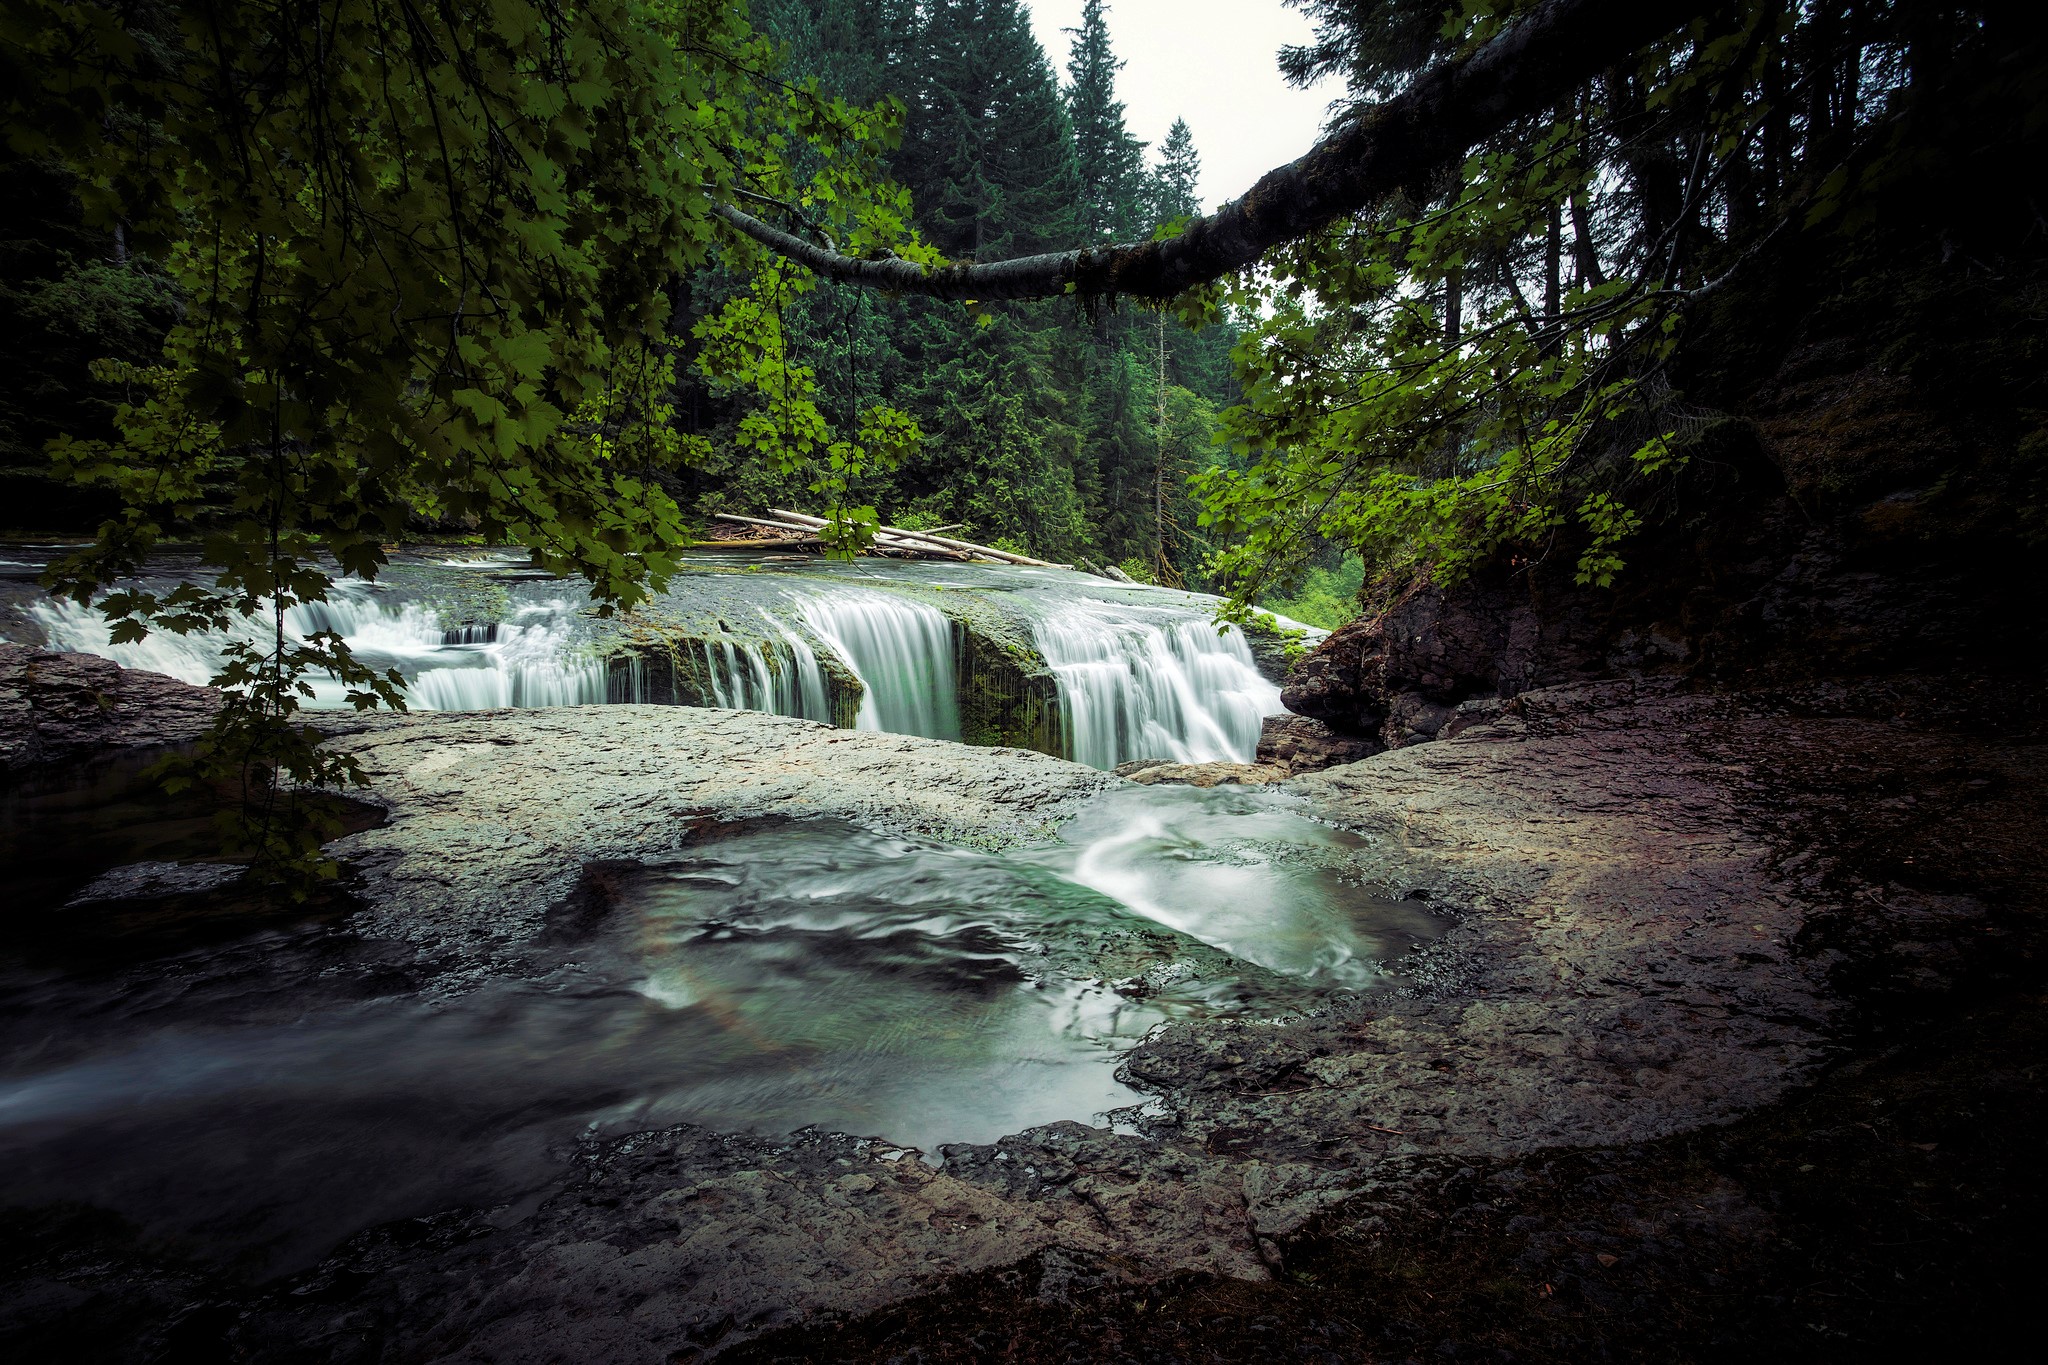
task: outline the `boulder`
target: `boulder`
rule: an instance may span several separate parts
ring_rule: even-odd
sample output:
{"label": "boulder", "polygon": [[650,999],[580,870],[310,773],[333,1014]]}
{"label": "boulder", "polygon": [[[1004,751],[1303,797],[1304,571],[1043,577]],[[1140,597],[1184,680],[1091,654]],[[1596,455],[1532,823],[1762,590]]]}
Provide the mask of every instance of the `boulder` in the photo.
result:
{"label": "boulder", "polygon": [[1374,737],[1346,734],[1321,721],[1304,716],[1285,714],[1266,717],[1256,753],[1256,763],[1284,768],[1291,773],[1305,773],[1360,760],[1383,751],[1384,746]]}
{"label": "boulder", "polygon": [[1236,784],[1262,785],[1283,780],[1292,775],[1287,768],[1272,765],[1223,762],[1193,763],[1147,763],[1128,774],[1128,780],[1142,785],[1173,784],[1207,787]]}
{"label": "boulder", "polygon": [[36,764],[71,759],[106,749],[160,746],[193,741],[208,728],[219,706],[219,692],[158,674],[123,668],[112,661],[88,654],[54,652],[13,644],[0,644],[0,775]]}
{"label": "boulder", "polygon": [[117,867],[101,875],[67,899],[66,908],[133,901],[171,899],[215,890],[241,879],[248,869],[233,863],[184,863],[148,861]]}

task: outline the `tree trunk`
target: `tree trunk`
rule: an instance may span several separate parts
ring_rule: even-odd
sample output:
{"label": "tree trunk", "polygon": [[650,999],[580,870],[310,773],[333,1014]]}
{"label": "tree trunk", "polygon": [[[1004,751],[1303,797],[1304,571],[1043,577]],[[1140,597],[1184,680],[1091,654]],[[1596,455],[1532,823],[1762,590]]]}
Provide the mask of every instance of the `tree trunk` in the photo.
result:
{"label": "tree trunk", "polygon": [[1597,247],[1593,239],[1584,193],[1580,190],[1570,197],[1569,204],[1574,230],[1574,243],[1575,261],[1582,287],[1599,287],[1607,282],[1599,262]]}
{"label": "tree trunk", "polygon": [[718,201],[707,210],[736,230],[825,277],[895,292],[962,300],[1125,295],[1162,300],[1252,265],[1271,247],[1293,241],[1422,181],[1516,119],[1537,114],[1565,97],[1584,80],[1679,27],[1707,7],[1703,0],[1546,0],[1467,57],[1439,64],[1421,73],[1401,93],[1351,119],[1295,162],[1271,171],[1242,196],[1165,241],[1079,249],[1000,262],[929,269],[899,258],[856,259],[816,245]]}
{"label": "tree trunk", "polygon": [[1561,270],[1562,210],[1559,204],[1553,200],[1548,209],[1545,244],[1544,315],[1546,320],[1556,319],[1562,311]]}

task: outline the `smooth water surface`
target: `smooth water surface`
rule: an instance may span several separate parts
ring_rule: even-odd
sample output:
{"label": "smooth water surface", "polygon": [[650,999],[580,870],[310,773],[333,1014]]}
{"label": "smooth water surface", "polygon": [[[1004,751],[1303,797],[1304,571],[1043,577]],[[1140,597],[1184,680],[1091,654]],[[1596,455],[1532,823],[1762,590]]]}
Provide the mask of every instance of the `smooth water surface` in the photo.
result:
{"label": "smooth water surface", "polygon": [[[192,1249],[274,1271],[307,1263],[362,1226],[459,1204],[504,1207],[550,1184],[578,1139],[685,1122],[775,1135],[813,1124],[934,1151],[1059,1119],[1097,1121],[1144,1098],[1115,1080],[1115,1057],[1161,1021],[1205,1013],[1292,1008],[1382,980],[1380,965],[1435,930],[1417,905],[1380,899],[1349,875],[1347,836],[1302,819],[1272,795],[1129,788],[1110,794],[1051,845],[999,856],[822,821],[728,826],[662,865],[598,868],[593,896],[561,910],[518,968],[423,976],[408,954],[330,923],[264,931],[114,968],[64,969],[9,948],[0,987],[0,1204],[79,1202],[111,1209]],[[1196,964],[1177,986],[1117,984],[1162,959]]]}

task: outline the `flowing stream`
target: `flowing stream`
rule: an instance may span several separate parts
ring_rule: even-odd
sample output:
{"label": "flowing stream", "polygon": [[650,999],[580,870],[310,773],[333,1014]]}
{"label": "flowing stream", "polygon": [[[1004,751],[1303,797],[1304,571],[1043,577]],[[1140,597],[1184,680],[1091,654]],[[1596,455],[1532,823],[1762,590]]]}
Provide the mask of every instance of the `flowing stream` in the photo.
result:
{"label": "flowing stream", "polygon": [[955,740],[961,737],[956,671],[956,651],[953,623],[934,607],[872,592],[797,597],[802,620],[843,659],[864,687],[855,728]]}
{"label": "flowing stream", "polygon": [[[360,935],[345,897],[280,908],[244,890],[212,845],[210,794],[163,794],[134,757],[0,784],[0,851],[15,874],[0,932],[0,1205],[98,1207],[195,1255],[266,1275],[308,1265],[365,1226],[467,1204],[512,1218],[557,1183],[578,1141],[681,1123],[774,1135],[811,1124],[937,1153],[1058,1119],[1134,1123],[1148,1098],[1117,1079],[1117,1057],[1163,1023],[1220,1014],[1283,1012],[1386,983],[1390,964],[1438,931],[1426,908],[1360,884],[1356,837],[1313,822],[1275,791],[1120,786],[1043,843],[994,854],[822,820],[747,822],[697,832],[679,854],[645,865],[602,865],[539,936],[484,963]],[[400,673],[412,707],[434,711],[656,701],[751,709],[885,732],[1045,747],[1104,768],[1132,758],[1248,760],[1279,697],[1242,634],[1212,624],[1214,600],[1050,570],[761,558],[694,561],[639,615],[600,619],[568,585],[503,554],[398,557],[376,584],[349,582],[286,615],[290,633],[338,632],[367,665]],[[163,635],[116,645],[98,614],[35,589],[38,554],[13,551],[0,566],[0,626],[8,635],[205,683],[222,657],[219,637]],[[315,706],[345,706],[344,689],[321,681]],[[145,582],[158,587],[191,572],[170,560]],[[346,829],[383,817],[342,802]]]}
{"label": "flowing stream", "polygon": [[[602,621],[576,598],[575,586],[530,569],[516,554],[481,552],[467,557],[401,554],[378,582],[339,581],[328,600],[290,608],[285,628],[300,639],[318,630],[341,634],[364,663],[399,672],[414,710],[458,710],[658,701],[733,707],[941,739],[962,739],[964,708],[989,713],[988,679],[962,668],[978,646],[983,659],[1015,643],[1001,702],[1012,706],[1042,673],[1058,720],[1025,734],[1025,722],[980,742],[1030,743],[1101,768],[1136,759],[1250,761],[1265,717],[1280,711],[1279,688],[1261,672],[1243,632],[1213,625],[1215,598],[1134,587],[1068,571],[867,561],[848,566],[785,556],[698,558],[635,619]],[[0,575],[1,600],[25,626],[8,634],[204,684],[217,669],[222,641],[214,636],[155,633],[139,642],[115,644],[97,611],[34,590],[37,551],[12,550]],[[315,678],[314,707],[346,705],[344,687]],[[243,625],[243,637],[261,644],[263,621]],[[167,583],[180,571],[169,561],[159,571]]]}
{"label": "flowing stream", "polygon": [[1250,790],[1125,787],[1101,797],[1051,842],[998,855],[826,821],[750,821],[711,830],[663,862],[597,870],[590,897],[564,907],[516,961],[423,978],[413,956],[312,910],[235,929],[214,894],[149,905],[71,900],[98,864],[172,851],[180,813],[112,804],[104,775],[93,788],[17,788],[4,811],[9,852],[59,847],[83,805],[123,811],[121,822],[80,827],[66,878],[36,882],[38,903],[13,908],[0,958],[0,1204],[102,1207],[193,1253],[275,1273],[307,1265],[362,1227],[464,1204],[512,1216],[557,1181],[577,1141],[680,1123],[777,1135],[807,1125],[879,1137],[926,1153],[1060,1119],[1129,1122],[1147,1098],[1117,1080],[1116,1057],[1162,1022],[1208,1015],[1289,1010],[1388,981],[1387,965],[1438,931],[1423,905],[1379,896],[1351,872],[1357,838],[1304,819],[1285,796]]}
{"label": "flowing stream", "polygon": [[1249,761],[1255,752],[1263,718],[1280,710],[1278,688],[1259,674],[1244,636],[1234,628],[1220,634],[1208,621],[1180,612],[1085,601],[1039,621],[1036,640],[1059,680],[1070,758],[1104,769],[1135,758],[1167,758],[1178,762]]}

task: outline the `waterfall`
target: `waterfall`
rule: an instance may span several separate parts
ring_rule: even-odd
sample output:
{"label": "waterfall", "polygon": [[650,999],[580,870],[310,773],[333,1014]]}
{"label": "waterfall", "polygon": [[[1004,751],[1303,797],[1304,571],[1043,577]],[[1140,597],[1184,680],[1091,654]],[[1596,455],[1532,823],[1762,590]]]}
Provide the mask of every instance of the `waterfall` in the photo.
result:
{"label": "waterfall", "polygon": [[1233,624],[1220,633],[1207,619],[1152,609],[1088,600],[1034,624],[1039,649],[1058,678],[1070,758],[1103,769],[1133,759],[1158,758],[1181,762],[1252,761],[1265,716],[1280,712],[1279,690],[1257,671],[1245,637]]}
{"label": "waterfall", "polygon": [[728,709],[763,711],[775,711],[774,683],[763,655],[755,648],[737,646],[731,639],[692,641],[705,671],[715,706]]}
{"label": "waterfall", "polygon": [[933,607],[880,593],[841,593],[830,597],[804,596],[796,598],[805,623],[842,658],[864,687],[855,728],[959,740],[961,734],[957,695],[954,629],[950,619]]}
{"label": "waterfall", "polygon": [[779,633],[789,648],[793,667],[790,676],[792,706],[779,712],[831,724],[833,719],[829,693],[822,667],[813,649],[800,635],[777,622],[764,609],[761,614]]}
{"label": "waterfall", "polygon": [[[444,629],[436,613],[420,602],[390,602],[373,585],[343,580],[332,587],[327,601],[296,604],[284,614],[287,632],[300,641],[317,630],[342,634],[360,661],[380,670],[395,668],[412,678],[405,689],[409,706],[419,710],[463,710],[584,704],[607,701],[607,676],[602,662],[577,656],[573,631],[574,607],[564,598],[519,605],[508,622]],[[125,666],[159,672],[196,684],[207,684],[217,671],[226,639],[216,634],[154,632],[139,643],[112,644],[106,621],[96,611],[67,600],[48,599],[31,607],[52,648],[100,654]],[[345,706],[347,689],[329,677],[314,677],[313,709]],[[264,645],[269,637],[263,615],[234,623],[226,636]]]}
{"label": "waterfall", "polygon": [[[155,631],[137,642],[115,644],[111,641],[109,624],[97,610],[66,599],[49,598],[32,602],[27,609],[40,627],[51,650],[87,653],[113,660],[124,667],[164,674],[196,685],[206,685],[219,670],[220,656],[218,636]],[[253,629],[237,632],[254,642]]]}
{"label": "waterfall", "polygon": [[[323,630],[344,636],[361,662],[405,677],[409,704],[420,710],[465,710],[675,700],[834,722],[832,677],[855,676],[863,686],[855,728],[961,739],[962,628],[925,600],[862,586],[784,580],[767,601],[717,587],[704,593],[721,611],[759,614],[759,630],[678,640],[673,671],[636,652],[608,660],[598,656],[578,601],[541,581],[493,590],[492,620],[443,621],[439,602],[469,598],[478,579],[454,569],[400,586],[343,579],[330,587],[328,600],[297,605],[286,613],[287,632],[299,639]],[[1062,581],[1020,589],[993,575],[984,586],[1023,611],[1056,684],[1065,755],[1098,768],[1145,757],[1189,762],[1252,759],[1264,716],[1280,711],[1278,689],[1258,674],[1245,638],[1234,626],[1218,634],[1200,598],[1166,593],[1144,602],[1100,599]],[[66,599],[42,599],[29,606],[52,648],[89,652],[203,685],[215,675],[228,637],[266,646],[270,622],[262,616],[235,622],[228,635],[153,633],[140,642],[115,644],[101,615]],[[344,707],[347,690],[330,678],[314,678],[313,707]],[[991,700],[979,692],[967,699],[972,717]]]}

